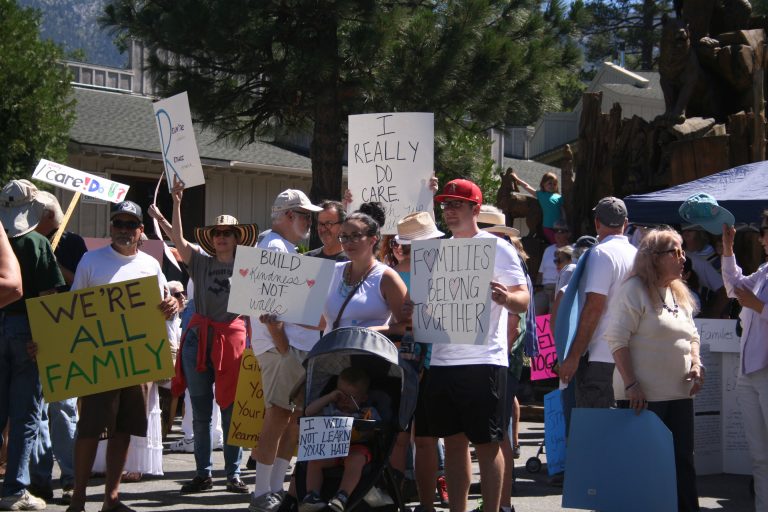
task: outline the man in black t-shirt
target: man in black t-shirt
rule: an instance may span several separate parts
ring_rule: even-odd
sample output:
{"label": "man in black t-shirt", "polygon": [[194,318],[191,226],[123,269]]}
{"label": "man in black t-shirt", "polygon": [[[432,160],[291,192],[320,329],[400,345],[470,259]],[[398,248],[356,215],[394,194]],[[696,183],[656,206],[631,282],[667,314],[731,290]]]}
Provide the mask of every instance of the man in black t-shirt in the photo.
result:
{"label": "man in black t-shirt", "polygon": [[348,260],[348,259],[341,246],[338,236],[343,222],[346,216],[344,206],[339,201],[326,200],[319,205],[324,209],[317,214],[317,229],[319,238],[323,242],[323,246],[307,252],[306,255],[316,257],[333,260],[339,262]]}

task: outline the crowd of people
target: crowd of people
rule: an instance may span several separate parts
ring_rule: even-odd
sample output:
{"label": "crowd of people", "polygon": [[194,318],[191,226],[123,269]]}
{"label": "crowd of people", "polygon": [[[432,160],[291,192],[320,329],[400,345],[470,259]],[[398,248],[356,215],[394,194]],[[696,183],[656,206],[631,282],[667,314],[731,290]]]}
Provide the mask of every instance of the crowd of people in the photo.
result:
{"label": "crowd of people", "polygon": [[[342,463],[332,459],[308,463],[304,485],[283,488],[298,441],[298,419],[306,414],[381,418],[368,402],[370,377],[351,366],[340,373],[335,388],[306,405],[296,389],[307,374],[303,362],[322,335],[347,326],[377,331],[399,345],[400,362],[420,376],[410,427],[397,435],[388,461],[400,486],[408,469],[413,471],[418,493],[417,512],[433,512],[436,498],[453,512],[465,512],[471,481],[470,443],[479,463],[483,510],[511,510],[514,459],[519,456],[517,391],[525,354],[535,352],[535,315],[549,313],[556,324],[562,304],[579,297],[581,305],[567,356],[555,367],[561,381],[573,390],[572,402],[563,404],[567,415],[571,407],[648,409],[660,418],[673,434],[679,511],[699,510],[693,450],[693,398],[706,382],[694,317],[701,312],[719,319],[741,310],[742,348],[738,391],[752,458],[757,510],[768,510],[768,349],[765,340],[765,265],[746,277],[733,256],[736,228],[723,221],[720,239],[710,238],[701,224],[688,223],[678,232],[668,227],[631,226],[625,203],[614,196],[601,199],[593,209],[596,237],[584,236],[572,243],[555,175],[546,174],[537,191],[515,176],[517,182],[538,198],[544,212],[544,235],[549,242],[536,273],[531,275],[519,231],[509,226],[503,212],[485,203],[479,186],[466,179],[450,180],[439,193],[436,178],[430,182],[445,230],[455,239],[495,240],[495,249],[487,342],[481,345],[415,343],[411,335],[410,248],[414,242],[446,237],[429,212],[415,212],[397,221],[397,235],[383,236],[384,210],[374,202],[349,212],[346,203],[329,200],[316,205],[300,190],[286,189],[273,200],[270,231],[260,237],[256,226],[222,213],[212,225],[195,228],[195,242],[185,239],[182,223],[183,185],[173,184],[171,221],[153,204],[147,211],[171,241],[190,278],[188,284],[167,281],[157,261],[139,250],[145,228],[142,206],[127,200],[110,207],[110,245],[88,252],[80,236],[67,231],[53,251],[50,241],[63,221],[57,199],[26,180],[11,180],[0,193],[0,264],[0,423],[10,425],[2,443],[9,447],[0,510],[41,510],[54,496],[52,478],[54,456],[60,467],[62,496],[70,512],[85,511],[87,483],[94,470],[105,473],[102,512],[131,512],[119,498],[120,482],[162,472],[160,396],[168,386],[174,396],[186,395],[185,432],[176,449],[194,453],[195,474],[178,489],[188,495],[213,489],[213,448],[223,447],[227,492],[248,495],[250,512],[314,512],[326,507],[343,512],[371,453],[364,443],[354,442],[344,463],[343,478],[332,496],[322,496],[323,469]],[[46,404],[35,361],[39,348],[32,340],[25,299],[156,275],[175,365],[172,383],[148,383],[79,397]],[[314,221],[322,246],[306,254],[335,262],[319,326],[298,325],[269,314],[249,318],[226,311],[238,245],[297,254],[297,245],[308,237]],[[256,472],[251,485],[241,478],[243,448],[227,444],[241,357],[248,345],[258,360],[266,409],[259,442],[244,464]],[[768,215],[758,233],[768,253]]]}

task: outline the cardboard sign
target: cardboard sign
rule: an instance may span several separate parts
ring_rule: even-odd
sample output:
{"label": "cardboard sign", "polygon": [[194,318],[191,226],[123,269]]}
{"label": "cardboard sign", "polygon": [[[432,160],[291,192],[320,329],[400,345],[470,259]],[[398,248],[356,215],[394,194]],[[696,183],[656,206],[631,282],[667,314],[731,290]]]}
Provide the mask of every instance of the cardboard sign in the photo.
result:
{"label": "cardboard sign", "polygon": [[550,476],[565,471],[566,449],[566,442],[565,421],[561,393],[560,389],[547,393],[544,397],[545,425],[545,441],[548,473]]}
{"label": "cardboard sign", "polygon": [[557,377],[557,375],[551,370],[557,362],[557,354],[553,336],[551,330],[550,315],[542,315],[536,317],[536,326],[539,345],[539,355],[531,358],[531,380],[539,380]]}
{"label": "cardboard sign", "polygon": [[488,330],[490,322],[491,294],[489,284],[493,278],[496,250],[496,238],[463,238],[459,239],[414,241],[411,250],[410,292],[414,305],[412,322],[414,337],[417,342],[432,343],[450,343],[482,345],[488,343]]}
{"label": "cardboard sign", "polygon": [[355,115],[349,116],[349,138],[348,151],[349,187],[353,195],[352,210],[357,209],[361,203],[374,201],[382,203],[386,213],[386,222],[382,229],[383,234],[397,234],[397,221],[408,214],[417,211],[433,212],[432,191],[428,188],[434,167],[434,113],[390,113]]}
{"label": "cardboard sign", "polygon": [[79,192],[83,195],[110,202],[117,203],[124,201],[130,186],[109,180],[103,177],[90,174],[45,159],[41,159],[32,175],[33,179],[75,192]]}
{"label": "cardboard sign", "polygon": [[172,377],[174,372],[164,317],[157,306],[161,301],[157,278],[153,276],[26,300],[33,340],[38,344],[37,362],[45,400],[51,402]]}
{"label": "cardboard sign", "polygon": [[354,418],[350,417],[327,417],[300,417],[300,431],[298,455],[298,461],[303,461],[343,457],[348,455]]}
{"label": "cardboard sign", "polygon": [[153,104],[158,131],[168,187],[170,191],[175,177],[187,188],[203,185],[205,180],[200,160],[193,127],[187,94],[183,92],[172,97],[158,101]]}
{"label": "cardboard sign", "polygon": [[248,315],[275,314],[283,321],[307,325],[318,325],[323,311],[329,286],[333,275],[335,262],[329,260],[290,253],[266,250],[252,247],[238,246],[234,265],[235,271],[232,276],[228,307],[229,312]]}
{"label": "cardboard sign", "polygon": [[264,421],[264,417],[266,409],[259,365],[257,360],[251,348],[247,348],[243,353],[241,359],[234,405],[226,444],[248,448],[255,448],[258,444]]}
{"label": "cardboard sign", "polygon": [[700,336],[700,340],[701,344],[709,344],[710,350],[714,352],[729,352],[740,353],[740,338],[736,333],[737,320],[708,319],[704,318],[696,318],[694,321]]}

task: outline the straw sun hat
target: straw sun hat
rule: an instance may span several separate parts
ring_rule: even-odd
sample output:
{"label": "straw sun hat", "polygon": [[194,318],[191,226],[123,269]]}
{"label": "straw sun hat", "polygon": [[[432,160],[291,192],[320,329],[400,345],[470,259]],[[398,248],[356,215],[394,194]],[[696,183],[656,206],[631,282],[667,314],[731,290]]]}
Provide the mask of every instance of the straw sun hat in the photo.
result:
{"label": "straw sun hat", "polygon": [[445,234],[438,230],[432,217],[428,212],[414,212],[402,218],[398,223],[397,227],[398,233],[394,239],[400,244],[408,245],[415,240],[423,240],[439,238]]}
{"label": "straw sun hat", "polygon": [[256,244],[259,230],[257,224],[239,224],[237,219],[230,215],[221,215],[216,218],[215,224],[195,229],[195,237],[198,243],[204,251],[211,255],[215,255],[215,250],[213,242],[213,231],[217,228],[225,227],[234,231],[237,235],[238,245],[242,245],[251,247]]}
{"label": "straw sun hat", "polygon": [[481,210],[476,221],[482,230],[492,233],[499,233],[504,234],[510,237],[519,237],[520,233],[518,229],[506,225],[506,219],[504,214],[502,213],[490,211],[483,211]]}

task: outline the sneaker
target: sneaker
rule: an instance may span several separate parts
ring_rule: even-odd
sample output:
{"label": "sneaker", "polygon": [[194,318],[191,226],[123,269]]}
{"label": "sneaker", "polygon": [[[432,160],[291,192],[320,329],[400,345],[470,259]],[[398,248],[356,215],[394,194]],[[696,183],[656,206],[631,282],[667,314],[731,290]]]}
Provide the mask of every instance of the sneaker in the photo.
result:
{"label": "sneaker", "polygon": [[184,494],[191,493],[196,493],[206,491],[212,489],[212,481],[211,477],[202,477],[198,475],[194,477],[191,481],[183,485],[180,492]]}
{"label": "sneaker", "polygon": [[63,486],[62,491],[61,502],[66,505],[70,505],[73,495],[73,486]]}
{"label": "sneaker", "polygon": [[169,447],[169,451],[179,453],[194,453],[194,438],[183,438],[173,442]]}
{"label": "sneaker", "polygon": [[521,456],[521,448],[519,444],[513,446],[513,458],[515,459],[519,459]]}
{"label": "sneaker", "polygon": [[226,491],[229,492],[239,494],[247,494],[249,491],[247,486],[239,477],[235,477],[228,480],[226,486]]}
{"label": "sneaker", "polygon": [[330,500],[328,504],[328,508],[335,512],[344,512],[348,499],[348,495],[343,491],[338,491],[336,495]]}
{"label": "sneaker", "polygon": [[16,511],[39,510],[44,510],[46,507],[46,502],[42,499],[38,498],[31,494],[25,489],[21,495],[14,495],[3,497],[0,501],[0,510]]}
{"label": "sneaker", "polygon": [[304,498],[301,502],[298,507],[299,512],[315,512],[321,510],[327,506],[327,502],[323,501],[318,493],[314,491],[310,491]]}
{"label": "sneaker", "polygon": [[39,486],[34,484],[27,485],[27,490],[30,494],[46,501],[52,501],[54,494],[52,488],[48,487]]}
{"label": "sneaker", "polygon": [[280,496],[276,493],[269,492],[256,497],[252,495],[251,501],[248,508],[249,512],[276,512],[281,503]]}
{"label": "sneaker", "polygon": [[437,478],[436,485],[436,489],[439,501],[442,507],[449,507],[449,497],[448,495],[446,479],[444,475],[442,475]]}

